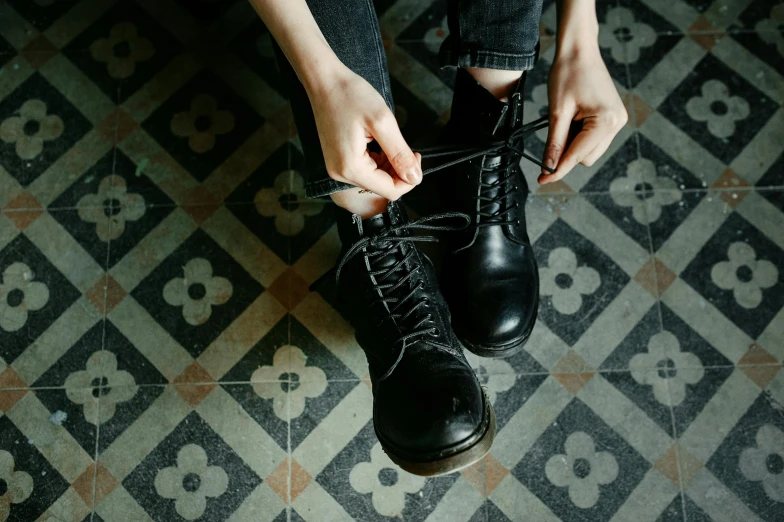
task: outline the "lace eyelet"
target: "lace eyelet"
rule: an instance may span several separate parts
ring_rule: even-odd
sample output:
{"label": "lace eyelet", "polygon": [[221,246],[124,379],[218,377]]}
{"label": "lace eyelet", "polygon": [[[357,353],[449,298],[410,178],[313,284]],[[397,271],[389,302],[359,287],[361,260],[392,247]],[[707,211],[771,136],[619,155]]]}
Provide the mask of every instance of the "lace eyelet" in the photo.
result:
{"label": "lace eyelet", "polygon": [[431,336],[436,338],[440,336],[441,334],[439,329],[438,328],[435,328],[431,329]]}

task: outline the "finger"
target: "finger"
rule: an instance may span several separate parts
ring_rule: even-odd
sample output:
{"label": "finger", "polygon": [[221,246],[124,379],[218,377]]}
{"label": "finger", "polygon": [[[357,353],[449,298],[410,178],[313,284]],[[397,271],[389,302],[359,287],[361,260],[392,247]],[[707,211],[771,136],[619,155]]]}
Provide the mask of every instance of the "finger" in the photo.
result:
{"label": "finger", "polygon": [[539,183],[550,183],[561,179],[566,175],[579,163],[598,146],[598,144],[606,138],[606,131],[601,127],[593,125],[584,125],[583,129],[562,156],[554,173],[540,176]]}
{"label": "finger", "polygon": [[406,142],[391,111],[387,111],[383,117],[370,122],[370,129],[374,137],[385,153],[397,176],[402,180],[412,185],[420,183],[422,179],[422,172],[420,163]]}
{"label": "finger", "polygon": [[390,200],[396,200],[416,186],[408,183],[395,176],[391,175],[377,166],[375,161],[366,153],[364,158],[346,173],[345,177],[348,183],[355,185]]}
{"label": "finger", "polygon": [[606,152],[612,142],[613,138],[614,137],[610,136],[603,141],[598,144],[596,148],[583,159],[581,163],[587,167],[593,166],[597,160]]}
{"label": "finger", "polygon": [[[565,148],[569,133],[570,125],[572,121],[573,114],[563,113],[557,115],[553,113],[550,116],[550,125],[542,163],[551,168],[555,168],[558,164],[560,158]],[[542,174],[546,174],[547,170],[542,169]]]}

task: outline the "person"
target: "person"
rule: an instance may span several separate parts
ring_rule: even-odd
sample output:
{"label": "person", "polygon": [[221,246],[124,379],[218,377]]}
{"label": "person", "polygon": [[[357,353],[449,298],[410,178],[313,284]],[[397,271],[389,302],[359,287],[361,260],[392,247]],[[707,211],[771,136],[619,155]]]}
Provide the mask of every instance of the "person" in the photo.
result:
{"label": "person", "polygon": [[[457,68],[450,120],[444,129],[444,147],[431,150],[432,157],[443,156],[449,172],[440,174],[439,186],[451,211],[410,221],[398,199],[423,181],[422,154],[411,150],[396,124],[383,42],[371,0],[249,0],[274,37],[306,161],[309,197],[331,196],[336,205],[336,224],[344,250],[335,271],[341,311],[354,326],[357,341],[367,356],[373,392],[373,423],[378,440],[391,459],[407,472],[428,476],[453,472],[480,460],[489,451],[496,433],[493,409],[463,354],[462,346],[480,356],[509,357],[521,349],[535,324],[538,305],[538,269],[526,231],[524,210],[528,189],[519,168],[523,136],[534,127],[523,124],[523,89],[525,72],[533,67],[537,56],[542,0],[447,0],[449,34],[439,50],[440,66]],[[560,180],[578,164],[589,166],[601,156],[627,120],[627,114],[599,51],[595,0],[558,0],[556,51],[549,78],[549,131],[539,184]],[[451,230],[441,278],[442,295],[432,264],[415,243],[436,238],[414,234],[416,230]],[[574,121],[583,124],[576,136],[568,137]]]}

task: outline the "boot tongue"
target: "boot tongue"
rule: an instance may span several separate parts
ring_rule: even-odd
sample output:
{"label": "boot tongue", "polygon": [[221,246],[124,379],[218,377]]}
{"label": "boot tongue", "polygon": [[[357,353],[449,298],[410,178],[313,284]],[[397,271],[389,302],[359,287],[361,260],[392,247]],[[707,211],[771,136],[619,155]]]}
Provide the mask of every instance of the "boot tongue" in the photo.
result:
{"label": "boot tongue", "polygon": [[452,118],[464,125],[479,129],[483,139],[489,140],[506,139],[516,126],[522,123],[522,105],[524,81],[522,77],[509,101],[500,101],[491,93],[475,80],[466,70],[461,68],[457,71],[455,86]]}

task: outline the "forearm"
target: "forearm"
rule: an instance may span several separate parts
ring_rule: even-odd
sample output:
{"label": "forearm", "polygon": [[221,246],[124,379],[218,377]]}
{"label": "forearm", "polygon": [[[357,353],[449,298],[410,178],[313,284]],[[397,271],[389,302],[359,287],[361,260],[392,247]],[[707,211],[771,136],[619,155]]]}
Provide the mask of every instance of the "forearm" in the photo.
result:
{"label": "forearm", "polygon": [[598,51],[598,24],[596,12],[595,0],[557,0],[558,25],[557,30],[557,53],[562,56],[575,56],[586,50],[591,52]]}
{"label": "forearm", "polygon": [[248,0],[262,19],[291,64],[295,72],[309,94],[315,93],[340,72],[345,71],[345,68],[330,47],[313,17],[305,0]]}

